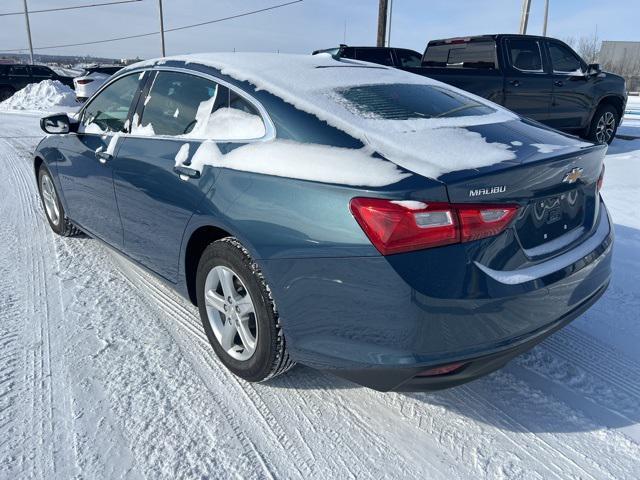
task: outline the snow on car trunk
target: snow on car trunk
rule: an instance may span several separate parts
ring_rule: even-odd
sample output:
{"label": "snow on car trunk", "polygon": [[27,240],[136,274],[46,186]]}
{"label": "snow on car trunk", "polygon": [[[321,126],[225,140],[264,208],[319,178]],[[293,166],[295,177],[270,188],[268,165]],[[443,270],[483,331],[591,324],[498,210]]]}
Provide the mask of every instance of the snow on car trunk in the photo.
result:
{"label": "snow on car trunk", "polygon": [[78,105],[74,91],[67,86],[56,80],[45,80],[39,83],[30,84],[18,91],[11,97],[0,103],[0,110],[30,110],[43,111],[50,110],[56,107],[77,107]]}

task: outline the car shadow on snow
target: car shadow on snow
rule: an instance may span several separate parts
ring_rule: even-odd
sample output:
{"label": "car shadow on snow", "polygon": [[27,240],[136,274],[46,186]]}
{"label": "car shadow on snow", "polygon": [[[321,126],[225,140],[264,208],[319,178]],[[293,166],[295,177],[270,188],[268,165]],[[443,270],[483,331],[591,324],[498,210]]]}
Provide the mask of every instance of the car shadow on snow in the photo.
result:
{"label": "car shadow on snow", "polygon": [[618,428],[625,434],[640,442],[640,370],[637,366],[640,360],[636,347],[640,341],[640,324],[637,313],[640,309],[640,230],[617,225],[612,282],[607,292],[588,312],[564,329],[551,336],[534,349],[514,359],[504,368],[488,376],[462,386],[438,392],[417,392],[394,394],[375,392],[323,372],[300,366],[268,383],[269,388],[282,389],[341,391],[357,389],[353,395],[401,395],[408,402],[418,404],[417,414],[426,417],[442,410],[429,408],[436,407],[501,429],[524,433],[565,432],[579,432]]}
{"label": "car shadow on snow", "polygon": [[486,377],[450,390],[432,393],[407,393],[407,397],[426,404],[435,405],[493,426],[518,432],[574,432],[607,429],[617,429],[640,442],[640,353],[637,348],[640,337],[640,230],[616,225],[616,241],[614,249],[612,281],[607,292],[588,312],[564,329],[557,332],[532,350],[514,359],[504,368]]}

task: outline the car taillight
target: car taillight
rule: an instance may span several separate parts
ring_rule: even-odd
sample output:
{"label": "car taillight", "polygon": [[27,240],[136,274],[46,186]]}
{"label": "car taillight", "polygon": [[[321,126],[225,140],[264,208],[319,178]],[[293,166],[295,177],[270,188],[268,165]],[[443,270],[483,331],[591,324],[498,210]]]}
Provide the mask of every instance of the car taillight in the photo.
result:
{"label": "car taillight", "polygon": [[471,204],[427,203],[411,201],[394,201],[382,199],[356,197],[350,201],[351,212],[368,237],[381,254],[386,255],[471,241],[496,235],[504,230],[518,212],[518,205],[483,205]]}
{"label": "car taillight", "polygon": [[76,82],[77,84],[84,85],[92,82],[94,80],[92,79],[82,79],[80,80],[76,80]]}
{"label": "car taillight", "polygon": [[603,185],[605,170],[605,166],[603,163],[602,168],[602,169],[599,177],[597,181],[597,191],[599,192],[601,189]]}

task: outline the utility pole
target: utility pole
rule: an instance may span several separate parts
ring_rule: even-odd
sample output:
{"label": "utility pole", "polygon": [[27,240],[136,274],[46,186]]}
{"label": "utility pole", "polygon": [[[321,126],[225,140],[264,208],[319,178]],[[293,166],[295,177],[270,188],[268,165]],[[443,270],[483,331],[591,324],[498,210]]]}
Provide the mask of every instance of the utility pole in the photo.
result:
{"label": "utility pole", "polygon": [[394,0],[388,0],[389,2],[389,10],[388,29],[387,46],[390,47],[391,45],[391,39],[392,21],[393,1]]}
{"label": "utility pole", "polygon": [[388,4],[388,0],[379,0],[378,28],[377,31],[377,47],[383,47],[385,46],[387,26],[387,17],[388,13],[387,10]]}
{"label": "utility pole", "polygon": [[166,57],[165,42],[164,30],[163,11],[163,7],[162,0],[158,0],[159,4],[159,11],[160,27],[161,43],[161,47],[162,57]]}
{"label": "utility pole", "polygon": [[549,16],[549,0],[545,0],[545,8],[544,17],[543,32],[543,36],[547,37],[548,14]]}
{"label": "utility pole", "polygon": [[30,54],[30,64],[34,64],[33,48],[31,34],[29,16],[28,11],[27,0],[23,0],[24,6],[24,13],[26,22],[26,26],[28,39]]}
{"label": "utility pole", "polygon": [[531,5],[531,0],[523,0],[521,19],[520,28],[519,34],[526,34],[528,23],[529,16]]}

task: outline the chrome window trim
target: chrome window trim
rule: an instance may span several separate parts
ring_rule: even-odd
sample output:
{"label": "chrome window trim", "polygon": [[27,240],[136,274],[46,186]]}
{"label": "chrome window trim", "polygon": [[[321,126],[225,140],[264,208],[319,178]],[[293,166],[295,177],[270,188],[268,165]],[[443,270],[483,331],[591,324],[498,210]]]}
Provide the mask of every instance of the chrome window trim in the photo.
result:
{"label": "chrome window trim", "polygon": [[[258,111],[265,126],[265,133],[262,137],[249,139],[220,139],[188,137],[165,135],[137,135],[129,132],[121,134],[129,138],[142,138],[151,139],[174,140],[185,142],[198,142],[211,141],[217,143],[249,143],[266,142],[276,138],[276,131],[275,126],[268,113],[262,104],[245,91],[218,77],[186,68],[178,67],[169,67],[162,65],[157,65],[153,66],[146,66],[130,70],[116,78],[111,79],[95,92],[78,113],[78,119],[80,122],[85,109],[93,99],[112,83],[125,76],[149,72],[155,72],[166,71],[182,73],[200,77],[209,80],[225,87],[236,93],[245,99]],[[119,132],[106,132],[101,134],[93,133],[83,133],[83,134],[100,136],[107,135],[112,135]]]}

